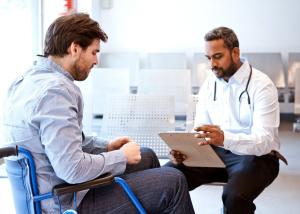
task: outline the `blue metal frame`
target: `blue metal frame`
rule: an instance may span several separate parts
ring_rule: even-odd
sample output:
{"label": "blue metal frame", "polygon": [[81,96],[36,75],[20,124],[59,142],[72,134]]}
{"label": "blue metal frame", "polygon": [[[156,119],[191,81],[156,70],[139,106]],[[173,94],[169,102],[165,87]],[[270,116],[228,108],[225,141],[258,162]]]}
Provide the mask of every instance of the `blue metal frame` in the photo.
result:
{"label": "blue metal frame", "polygon": [[30,177],[32,188],[34,205],[36,214],[41,214],[41,206],[40,201],[43,200],[50,198],[54,197],[53,196],[52,192],[51,192],[44,194],[39,195],[38,185],[35,171],[36,171],[35,163],[31,154],[29,151],[21,147],[18,147],[18,152],[24,156],[25,156],[28,162],[29,167]]}
{"label": "blue metal frame", "polygon": [[[18,147],[18,152],[24,156],[25,156],[28,162],[30,177],[32,188],[33,196],[33,200],[36,214],[42,214],[41,211],[41,206],[40,201],[45,199],[52,198],[53,196],[52,192],[47,193],[43,194],[39,194],[38,185],[36,175],[36,169],[33,157],[29,151],[21,147]],[[123,189],[139,212],[141,214],[146,214],[146,212],[141,204],[128,185],[125,180],[119,177],[115,177],[115,182],[119,184]]]}
{"label": "blue metal frame", "polygon": [[146,214],[146,212],[141,204],[128,185],[125,180],[119,177],[115,177],[115,182],[119,184],[124,190],[127,194],[130,199],[139,212],[141,214]]}

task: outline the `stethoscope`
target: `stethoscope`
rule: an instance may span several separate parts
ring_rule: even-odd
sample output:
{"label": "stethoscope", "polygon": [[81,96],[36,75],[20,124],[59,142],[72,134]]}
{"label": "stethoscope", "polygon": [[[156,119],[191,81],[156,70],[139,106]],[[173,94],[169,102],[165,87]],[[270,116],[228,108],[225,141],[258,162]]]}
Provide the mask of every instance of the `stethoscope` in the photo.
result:
{"label": "stethoscope", "polygon": [[[248,103],[250,106],[250,97],[248,92],[248,88],[250,80],[252,76],[252,67],[253,66],[249,65],[250,69],[250,72],[246,86],[244,91],[242,91],[239,97],[239,102],[241,102],[241,98],[244,93],[247,95]],[[213,100],[216,101],[216,95],[217,83],[215,80],[214,87],[214,96]]]}

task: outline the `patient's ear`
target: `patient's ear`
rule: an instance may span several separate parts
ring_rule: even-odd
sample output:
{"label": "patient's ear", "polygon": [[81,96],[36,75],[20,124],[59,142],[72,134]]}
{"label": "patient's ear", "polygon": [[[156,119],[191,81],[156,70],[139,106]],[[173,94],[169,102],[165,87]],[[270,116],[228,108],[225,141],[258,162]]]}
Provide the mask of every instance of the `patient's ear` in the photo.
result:
{"label": "patient's ear", "polygon": [[72,55],[71,56],[75,57],[79,56],[79,53],[80,55],[82,49],[80,45],[74,42],[73,41],[68,49],[68,53]]}

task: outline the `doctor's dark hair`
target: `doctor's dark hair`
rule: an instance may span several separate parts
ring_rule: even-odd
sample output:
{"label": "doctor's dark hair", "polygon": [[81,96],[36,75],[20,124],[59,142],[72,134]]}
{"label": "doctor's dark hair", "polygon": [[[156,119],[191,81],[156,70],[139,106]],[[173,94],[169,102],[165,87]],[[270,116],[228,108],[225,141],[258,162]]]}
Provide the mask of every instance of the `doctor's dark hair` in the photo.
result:
{"label": "doctor's dark hair", "polygon": [[231,50],[236,47],[239,47],[239,42],[237,37],[235,33],[232,29],[225,27],[218,27],[208,32],[204,37],[205,41],[210,41],[222,39],[223,40],[226,47]]}
{"label": "doctor's dark hair", "polygon": [[44,48],[44,56],[48,57],[49,55],[62,57],[68,54],[68,49],[73,42],[81,46],[85,50],[92,43],[94,39],[103,40],[101,41],[106,42],[108,38],[106,34],[100,27],[98,23],[90,18],[88,14],[80,13],[76,13],[68,15],[62,16],[58,18],[50,25],[48,29],[45,37]]}

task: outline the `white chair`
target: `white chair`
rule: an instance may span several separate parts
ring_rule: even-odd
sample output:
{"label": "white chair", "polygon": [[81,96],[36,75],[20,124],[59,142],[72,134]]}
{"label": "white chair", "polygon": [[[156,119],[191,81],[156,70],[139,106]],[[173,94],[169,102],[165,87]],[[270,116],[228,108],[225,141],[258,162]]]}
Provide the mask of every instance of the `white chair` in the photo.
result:
{"label": "white chair", "polygon": [[146,57],[145,64],[143,65],[142,66],[143,69],[187,69],[187,61],[185,53],[148,53]]}
{"label": "white chair", "polygon": [[294,122],[293,126],[293,130],[296,132],[300,132],[300,68],[298,68],[295,73],[295,93],[294,114],[295,114],[297,118],[296,117],[296,122]]}
{"label": "white chair", "polygon": [[101,123],[101,120],[95,120],[95,118],[101,119],[103,116],[104,109],[106,105],[106,97],[112,94],[129,94],[129,69],[107,68],[93,68],[89,77],[85,81],[77,82],[76,83],[80,88],[82,93],[84,102],[83,122],[83,129],[84,133],[90,135],[99,134],[99,130],[101,126],[97,123]]}
{"label": "white chair", "polygon": [[300,53],[292,52],[294,53],[288,53],[288,87],[290,88],[294,88],[295,86],[295,79],[296,71],[300,69]]}
{"label": "white chair", "polygon": [[293,52],[295,53],[288,53],[288,87],[289,91],[288,96],[288,101],[292,103],[294,103],[295,101],[295,105],[294,107],[296,108],[295,95],[296,79],[296,74],[297,70],[300,70],[300,53],[298,52],[299,53]]}
{"label": "white chair", "polygon": [[192,75],[192,85],[195,89],[195,91],[193,91],[193,94],[197,94],[199,89],[202,85],[205,80],[208,76],[213,75],[213,74],[210,67],[210,63],[206,57],[204,53],[195,53],[193,57],[193,61],[192,62],[193,66]]}
{"label": "white chair", "polygon": [[103,115],[106,105],[106,97],[116,94],[129,94],[130,92],[129,87],[130,89],[129,82],[129,69],[111,68],[94,68],[90,76],[91,83],[90,92],[92,100],[92,113],[95,115]]}
{"label": "white chair", "polygon": [[300,68],[298,68],[295,73],[295,98],[294,113],[299,116],[300,116]]}
{"label": "white chair", "polygon": [[274,83],[277,88],[285,88],[286,84],[285,79],[284,69],[282,60],[281,53],[273,52],[269,52],[262,53],[254,52],[252,53],[242,53],[242,56],[246,57],[251,65],[255,68],[256,68],[267,74]]}
{"label": "white chair", "polygon": [[251,65],[255,68],[259,69],[260,70],[269,76],[269,77],[273,82],[277,88],[278,94],[278,100],[280,103],[280,113],[290,113],[294,110],[292,110],[293,106],[289,103],[287,102],[286,83],[285,73],[282,60],[281,53],[273,52],[266,52],[262,53],[254,52],[252,53],[243,53],[242,56],[246,57]]}
{"label": "white chair", "polygon": [[140,67],[140,57],[138,53],[134,52],[102,52],[104,53],[100,53],[100,60],[99,67],[104,68],[124,68],[129,70],[130,78],[130,82],[129,83],[131,87],[135,88],[136,86],[136,76],[138,71]]}
{"label": "white chair", "polygon": [[103,116],[103,124],[101,130],[101,136],[109,139],[113,139],[120,136],[129,136],[142,146],[144,146],[152,148],[160,158],[164,158],[168,157],[168,148],[158,135],[159,132],[174,131],[175,129],[174,104],[174,98],[170,96],[160,96],[138,95],[132,95],[111,96],[107,98],[107,107]]}
{"label": "white chair", "polygon": [[187,105],[188,97],[191,93],[191,75],[190,70],[182,69],[141,69],[138,76],[138,94],[156,95],[160,95],[175,96],[175,115],[185,115]]}
{"label": "white chair", "polygon": [[198,95],[190,95],[189,98],[188,102],[188,106],[186,116],[186,131],[191,132],[194,126],[194,123],[196,115],[196,106],[198,102]]}

